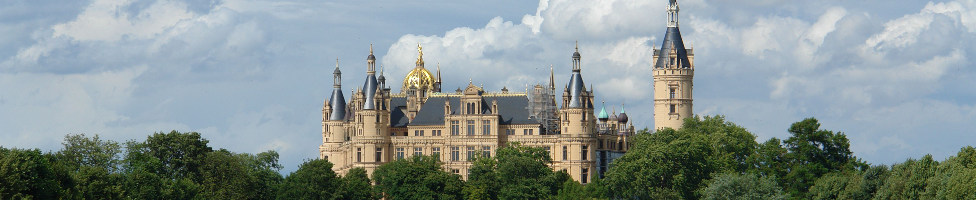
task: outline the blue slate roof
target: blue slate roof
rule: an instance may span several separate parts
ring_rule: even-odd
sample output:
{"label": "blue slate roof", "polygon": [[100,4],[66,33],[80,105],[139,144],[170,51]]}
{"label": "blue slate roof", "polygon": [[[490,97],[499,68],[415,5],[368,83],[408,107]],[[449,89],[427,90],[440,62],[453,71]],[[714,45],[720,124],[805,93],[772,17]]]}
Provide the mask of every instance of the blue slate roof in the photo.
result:
{"label": "blue slate roof", "polygon": [[691,68],[690,62],[687,56],[687,52],[682,40],[680,32],[678,27],[668,27],[661,49],[657,52],[658,56],[658,59],[654,66],[656,68],[664,68],[670,60],[670,57],[672,49],[676,50],[677,56],[677,60],[682,68]]}

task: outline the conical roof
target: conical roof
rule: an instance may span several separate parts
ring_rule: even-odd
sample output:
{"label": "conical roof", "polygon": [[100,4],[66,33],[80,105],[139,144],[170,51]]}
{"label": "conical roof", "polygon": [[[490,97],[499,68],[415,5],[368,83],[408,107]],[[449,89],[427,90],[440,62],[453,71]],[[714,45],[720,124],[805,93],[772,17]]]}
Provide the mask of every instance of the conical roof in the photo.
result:
{"label": "conical roof", "polygon": [[606,121],[609,117],[605,109],[605,104],[601,109],[601,110],[597,117],[601,122]]}

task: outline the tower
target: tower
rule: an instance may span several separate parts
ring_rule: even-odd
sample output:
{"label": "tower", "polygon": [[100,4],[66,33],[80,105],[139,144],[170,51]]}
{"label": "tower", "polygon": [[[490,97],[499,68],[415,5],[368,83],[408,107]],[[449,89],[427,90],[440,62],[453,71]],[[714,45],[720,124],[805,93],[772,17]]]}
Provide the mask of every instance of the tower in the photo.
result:
{"label": "tower", "polygon": [[667,29],[661,49],[653,48],[653,64],[654,111],[655,129],[670,128],[677,129],[682,126],[684,118],[693,117],[693,92],[694,58],[693,50],[690,46],[685,48],[679,31],[678,20],[678,4],[676,0],[671,0],[667,8],[668,18]]}
{"label": "tower", "polygon": [[596,135],[596,120],[593,116],[593,91],[586,88],[580,71],[581,57],[577,45],[576,50],[573,54],[572,59],[572,75],[563,94],[563,102],[562,107],[559,111],[561,132],[560,133],[558,148],[561,148],[561,163],[555,165],[555,169],[560,170],[566,170],[570,176],[584,184],[588,182],[591,176],[596,170],[596,164],[593,156],[596,149],[597,140]]}

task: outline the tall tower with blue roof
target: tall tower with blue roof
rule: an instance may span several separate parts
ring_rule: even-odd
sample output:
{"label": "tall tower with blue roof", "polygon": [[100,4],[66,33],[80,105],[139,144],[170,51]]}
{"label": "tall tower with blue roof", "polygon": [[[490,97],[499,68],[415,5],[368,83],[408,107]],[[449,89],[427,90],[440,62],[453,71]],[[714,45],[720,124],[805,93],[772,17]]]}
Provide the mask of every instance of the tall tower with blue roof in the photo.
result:
{"label": "tall tower with blue roof", "polygon": [[678,129],[682,126],[684,118],[693,117],[693,88],[694,64],[694,54],[690,44],[687,48],[684,44],[679,30],[678,17],[679,6],[677,0],[670,0],[667,10],[668,19],[667,28],[662,46],[653,49],[653,63],[654,113],[655,130],[666,128]]}

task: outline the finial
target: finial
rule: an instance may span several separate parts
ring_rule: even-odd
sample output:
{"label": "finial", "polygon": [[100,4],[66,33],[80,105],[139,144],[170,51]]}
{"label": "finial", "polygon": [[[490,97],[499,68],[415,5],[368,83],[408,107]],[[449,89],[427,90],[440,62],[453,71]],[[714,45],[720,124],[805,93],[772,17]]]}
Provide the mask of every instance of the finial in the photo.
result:
{"label": "finial", "polygon": [[423,57],[422,47],[420,43],[418,41],[418,58],[416,63],[417,65],[417,67],[422,67],[424,63],[423,59],[422,55]]}
{"label": "finial", "polygon": [[578,52],[578,40],[576,40],[575,45],[575,51]]}
{"label": "finial", "polygon": [[370,47],[370,54],[373,54],[373,45],[371,42]]}
{"label": "finial", "polygon": [[381,64],[381,76],[385,75],[384,74],[385,69],[384,65]]}
{"label": "finial", "polygon": [[336,61],[336,68],[339,68],[339,59],[337,56]]}

